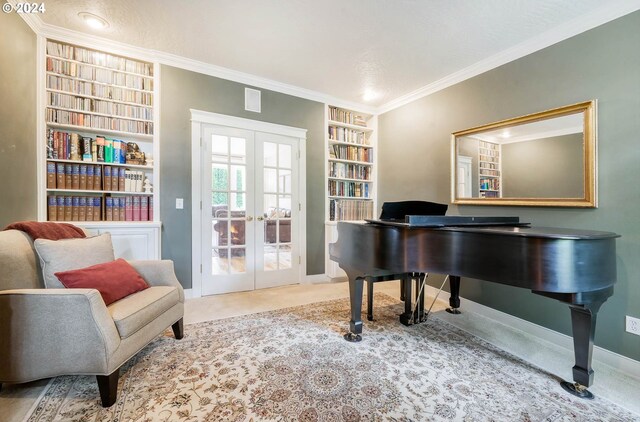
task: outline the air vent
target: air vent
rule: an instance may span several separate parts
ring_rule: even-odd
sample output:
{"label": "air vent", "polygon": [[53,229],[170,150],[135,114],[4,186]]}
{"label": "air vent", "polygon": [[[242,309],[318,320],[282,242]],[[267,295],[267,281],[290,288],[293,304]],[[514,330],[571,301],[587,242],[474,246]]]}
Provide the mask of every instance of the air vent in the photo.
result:
{"label": "air vent", "polygon": [[254,89],[249,88],[245,88],[245,110],[248,111],[259,113],[261,112],[261,91]]}

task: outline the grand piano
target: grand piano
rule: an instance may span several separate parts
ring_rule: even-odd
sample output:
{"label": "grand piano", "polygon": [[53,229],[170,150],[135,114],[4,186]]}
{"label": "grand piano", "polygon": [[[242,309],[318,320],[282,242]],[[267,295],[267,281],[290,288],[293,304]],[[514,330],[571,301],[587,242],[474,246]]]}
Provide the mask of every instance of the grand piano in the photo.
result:
{"label": "grand piano", "polygon": [[[397,279],[405,280],[405,313],[400,316],[401,323],[408,323],[412,319],[411,299],[410,280],[426,273],[448,274],[450,278],[451,304],[454,312],[460,303],[459,298],[460,276],[529,289],[534,293],[567,303],[571,311],[575,364],[573,368],[573,383],[564,381],[560,384],[569,392],[583,398],[594,398],[587,388],[592,384],[594,373],[591,366],[592,352],[597,313],[602,304],[613,294],[613,286],[616,280],[616,259],[615,240],[619,235],[609,232],[509,225],[484,225],[412,224],[408,215],[405,223],[377,221],[367,222],[337,222],[338,240],[329,247],[330,256],[347,274],[349,282],[351,314],[350,331],[344,338],[351,341],[360,341],[363,328],[361,315],[363,283]],[[450,217],[423,217],[421,221],[432,218],[440,222]]]}

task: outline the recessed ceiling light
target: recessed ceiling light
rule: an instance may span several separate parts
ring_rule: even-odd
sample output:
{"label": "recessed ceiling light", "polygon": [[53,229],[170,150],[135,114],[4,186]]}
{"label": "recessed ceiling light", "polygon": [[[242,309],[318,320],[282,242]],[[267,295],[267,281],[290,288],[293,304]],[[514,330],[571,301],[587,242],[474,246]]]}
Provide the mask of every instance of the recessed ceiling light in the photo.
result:
{"label": "recessed ceiling light", "polygon": [[364,101],[370,101],[378,97],[379,95],[378,93],[370,89],[366,89],[362,97]]}
{"label": "recessed ceiling light", "polygon": [[108,22],[104,19],[96,15],[86,12],[81,12],[77,15],[83,19],[86,24],[92,28],[97,29],[104,29],[109,26]]}

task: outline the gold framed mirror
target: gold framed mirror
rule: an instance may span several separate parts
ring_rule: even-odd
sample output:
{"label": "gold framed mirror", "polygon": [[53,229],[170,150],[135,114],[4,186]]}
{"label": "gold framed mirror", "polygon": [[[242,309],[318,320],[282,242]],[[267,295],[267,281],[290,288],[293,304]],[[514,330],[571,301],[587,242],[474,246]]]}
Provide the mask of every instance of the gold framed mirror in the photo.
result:
{"label": "gold framed mirror", "polygon": [[571,207],[597,207],[597,188],[596,101],[592,100],[497,122],[452,133],[452,146],[451,181],[452,203],[474,205],[546,206]]}

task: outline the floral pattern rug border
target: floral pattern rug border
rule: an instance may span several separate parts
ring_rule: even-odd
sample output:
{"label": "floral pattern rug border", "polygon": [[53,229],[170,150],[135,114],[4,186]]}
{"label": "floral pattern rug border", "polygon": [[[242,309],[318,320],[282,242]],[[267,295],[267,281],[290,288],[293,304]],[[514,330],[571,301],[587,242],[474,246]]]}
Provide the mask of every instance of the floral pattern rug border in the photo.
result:
{"label": "floral pattern rug border", "polygon": [[402,303],[384,294],[375,294],[376,322],[365,321],[363,342],[350,344],[341,338],[348,328],[349,300],[341,299],[185,326],[185,338],[177,342],[168,331],[141,351],[121,368],[118,401],[109,409],[101,408],[95,376],[64,376],[53,379],[27,419],[31,422],[58,421],[145,421],[520,421],[639,421],[639,417],[601,398],[591,401],[581,400],[566,393],[559,387],[557,378],[488,343],[433,316],[425,323],[409,327],[399,324],[397,316],[403,309]]}

